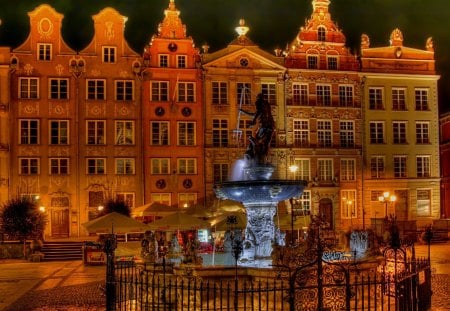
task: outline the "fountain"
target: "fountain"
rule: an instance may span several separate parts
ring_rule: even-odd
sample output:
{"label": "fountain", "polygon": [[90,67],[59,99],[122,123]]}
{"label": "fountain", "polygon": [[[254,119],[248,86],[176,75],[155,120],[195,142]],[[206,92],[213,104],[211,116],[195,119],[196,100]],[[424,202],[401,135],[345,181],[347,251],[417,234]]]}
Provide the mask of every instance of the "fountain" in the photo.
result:
{"label": "fountain", "polygon": [[267,162],[269,147],[275,128],[270,105],[260,93],[255,103],[256,109],[255,113],[248,112],[240,109],[241,112],[253,117],[253,124],[256,128],[253,137],[249,138],[249,144],[244,156],[244,160],[239,160],[243,165],[240,176],[228,181],[215,184],[214,189],[217,197],[221,199],[229,199],[241,202],[245,207],[247,215],[247,225],[243,245],[243,252],[239,261],[241,265],[257,267],[267,267],[271,265],[272,245],[284,245],[284,237],[274,223],[274,217],[276,213],[278,202],[300,195],[306,185],[306,181],[270,179],[276,168]]}

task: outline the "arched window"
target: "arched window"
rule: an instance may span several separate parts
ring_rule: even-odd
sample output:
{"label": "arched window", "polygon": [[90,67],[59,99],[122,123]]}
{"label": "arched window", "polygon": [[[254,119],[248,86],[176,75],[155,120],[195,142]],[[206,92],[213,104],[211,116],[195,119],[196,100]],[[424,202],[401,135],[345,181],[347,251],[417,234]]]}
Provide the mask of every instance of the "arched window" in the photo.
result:
{"label": "arched window", "polygon": [[321,27],[323,26],[319,27],[318,28],[318,41],[325,41],[326,39],[326,31],[325,27]]}

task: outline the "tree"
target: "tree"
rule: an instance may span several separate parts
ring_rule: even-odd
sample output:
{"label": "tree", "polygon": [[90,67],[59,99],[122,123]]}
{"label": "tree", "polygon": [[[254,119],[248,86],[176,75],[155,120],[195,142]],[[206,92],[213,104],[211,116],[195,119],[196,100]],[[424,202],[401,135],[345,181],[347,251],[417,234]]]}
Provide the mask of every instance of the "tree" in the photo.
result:
{"label": "tree", "polygon": [[101,212],[99,216],[102,216],[112,212],[116,212],[124,215],[130,217],[131,213],[131,211],[130,207],[126,201],[118,199],[113,199],[109,198],[111,199],[107,199],[104,205],[104,209]]}
{"label": "tree", "polygon": [[45,214],[39,211],[37,203],[33,199],[26,197],[21,197],[19,198],[13,198],[5,203],[0,211],[0,220],[2,224],[2,232],[10,239],[17,239],[24,243],[24,255],[26,255],[26,239],[42,239],[46,223],[46,218]]}

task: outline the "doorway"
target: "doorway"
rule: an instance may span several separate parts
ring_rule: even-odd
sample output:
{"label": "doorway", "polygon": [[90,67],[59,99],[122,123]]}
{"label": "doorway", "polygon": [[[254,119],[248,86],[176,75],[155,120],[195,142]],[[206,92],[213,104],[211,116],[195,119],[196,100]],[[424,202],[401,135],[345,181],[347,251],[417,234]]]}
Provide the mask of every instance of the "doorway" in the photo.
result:
{"label": "doorway", "polygon": [[69,237],[69,209],[54,209],[51,213],[51,227],[52,237]]}
{"label": "doorway", "polygon": [[325,198],[326,199],[321,199],[319,202],[319,214],[326,223],[328,224],[327,229],[333,229],[334,227],[333,214],[333,205],[331,199]]}

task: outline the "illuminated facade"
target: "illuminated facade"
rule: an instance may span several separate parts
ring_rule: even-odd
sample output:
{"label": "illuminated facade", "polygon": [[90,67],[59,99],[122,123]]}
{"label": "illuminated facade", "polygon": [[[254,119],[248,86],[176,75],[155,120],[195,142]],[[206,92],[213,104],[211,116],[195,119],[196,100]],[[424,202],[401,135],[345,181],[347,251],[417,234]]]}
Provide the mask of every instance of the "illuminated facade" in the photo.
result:
{"label": "illuminated facade", "polygon": [[10,123],[10,81],[9,77],[10,57],[10,49],[2,47],[0,50],[0,203],[8,200],[10,192],[9,184],[10,168],[10,147],[11,143],[10,126],[9,121]]}
{"label": "illuminated facade", "polygon": [[449,218],[450,214],[450,113],[446,113],[441,116],[440,121],[440,141],[441,147],[440,151],[441,175],[441,218]]}

